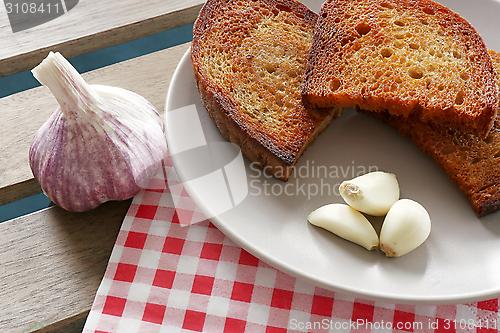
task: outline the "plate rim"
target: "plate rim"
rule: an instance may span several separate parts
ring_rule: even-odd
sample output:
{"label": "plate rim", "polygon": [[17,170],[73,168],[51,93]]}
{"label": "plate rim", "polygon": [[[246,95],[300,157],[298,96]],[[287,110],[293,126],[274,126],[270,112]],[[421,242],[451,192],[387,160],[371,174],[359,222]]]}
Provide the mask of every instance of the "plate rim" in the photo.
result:
{"label": "plate rim", "polygon": [[[426,297],[412,296],[413,295],[404,296],[386,293],[380,293],[362,289],[355,289],[340,285],[335,285],[322,280],[301,270],[292,267],[255,247],[249,242],[245,241],[242,237],[226,228],[225,223],[218,216],[210,218],[210,221],[226,236],[239,246],[259,259],[276,269],[286,273],[296,278],[301,279],[317,287],[320,287],[328,290],[366,299],[401,304],[426,305],[462,304],[500,297],[500,285],[494,289],[466,294],[455,294],[447,296]],[[191,44],[178,62],[170,83],[166,96],[163,119],[165,132],[168,133],[168,123],[167,119],[169,111],[173,109],[171,104],[174,98],[173,91],[179,76],[182,75],[182,68],[187,65],[186,62],[190,62],[191,48]],[[184,187],[194,202],[202,211],[206,211],[204,205],[194,193],[190,186],[186,185]],[[174,154],[171,158],[173,165],[180,180],[186,179]],[[169,142],[169,135],[165,134],[168,148]]]}

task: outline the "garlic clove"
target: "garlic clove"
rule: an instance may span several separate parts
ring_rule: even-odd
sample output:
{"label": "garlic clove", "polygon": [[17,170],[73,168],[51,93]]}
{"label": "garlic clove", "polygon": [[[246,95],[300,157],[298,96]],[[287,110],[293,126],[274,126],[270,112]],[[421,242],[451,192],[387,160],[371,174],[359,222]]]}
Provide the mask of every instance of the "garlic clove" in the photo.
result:
{"label": "garlic clove", "polygon": [[389,257],[400,257],[412,251],[425,242],[429,235],[431,230],[431,222],[429,214],[423,206],[413,200],[403,199],[396,202],[389,211],[385,219],[381,230],[380,241],[380,249]]}
{"label": "garlic clove", "polygon": [[393,173],[379,172],[373,172],[358,177],[351,180],[342,182],[339,188],[340,194],[346,203],[353,208],[361,212],[374,216],[382,216],[386,214],[394,203],[399,199],[400,192],[398,182],[396,177]]}
{"label": "garlic clove", "polygon": [[312,212],[308,217],[309,223],[327,230],[338,236],[361,246],[368,250],[372,250],[378,248],[379,243],[379,239],[373,227],[363,214],[344,204],[330,204],[321,207]]}
{"label": "garlic clove", "polygon": [[92,209],[107,201],[114,200],[124,200],[130,198],[147,185],[149,179],[155,175],[168,151],[159,114],[151,104],[141,96],[127,90],[115,87],[87,84],[83,78],[61,54],[51,52],[45,60],[32,70],[34,76],[43,84],[48,87],[59,103],[59,107],[51,115],[38,131],[30,148],[29,157],[31,169],[43,190],[52,201],[66,210],[80,212]]}

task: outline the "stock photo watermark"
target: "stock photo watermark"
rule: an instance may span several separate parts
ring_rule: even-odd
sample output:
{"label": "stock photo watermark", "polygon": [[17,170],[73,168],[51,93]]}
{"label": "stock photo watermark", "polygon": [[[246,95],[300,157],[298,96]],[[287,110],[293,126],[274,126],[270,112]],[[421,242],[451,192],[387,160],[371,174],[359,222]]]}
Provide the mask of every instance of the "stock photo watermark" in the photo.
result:
{"label": "stock photo watermark", "polygon": [[[306,160],[305,162],[291,168],[291,176],[287,182],[275,181],[270,167],[263,167],[256,163],[249,163],[249,172],[247,175],[249,186],[249,196],[297,196],[308,200],[318,196],[339,196],[339,186],[342,181],[356,177],[371,172],[380,171],[377,165],[363,165],[359,164],[355,161],[341,165],[330,165],[320,164],[312,160]],[[274,167],[274,175],[279,174]]]}
{"label": "stock photo watermark", "polygon": [[73,8],[78,4],[79,0],[4,0],[5,9],[7,13],[11,28],[14,33],[35,27],[45,23],[63,15]]}
{"label": "stock photo watermark", "polygon": [[475,328],[491,329],[498,330],[498,322],[497,318],[469,319],[431,319],[424,321],[396,321],[396,322],[381,320],[369,320],[360,318],[356,320],[334,320],[329,318],[325,318],[319,321],[301,321],[294,318],[288,322],[288,328],[294,330],[307,331],[314,330],[337,331],[356,331],[360,330],[373,332],[399,330],[411,332],[433,330],[463,330],[467,331],[477,329]]}

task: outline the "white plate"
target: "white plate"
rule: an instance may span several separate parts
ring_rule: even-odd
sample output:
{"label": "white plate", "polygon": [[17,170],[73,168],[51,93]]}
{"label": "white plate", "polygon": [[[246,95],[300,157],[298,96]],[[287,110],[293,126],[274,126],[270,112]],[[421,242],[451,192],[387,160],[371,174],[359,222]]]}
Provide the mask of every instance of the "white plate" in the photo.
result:
{"label": "white plate", "polygon": [[[422,247],[402,258],[388,259],[375,252],[370,252],[308,224],[305,219],[309,212],[324,204],[343,201],[338,195],[316,195],[309,198],[299,195],[289,196],[285,195],[275,196],[256,195],[256,191],[268,186],[283,192],[283,182],[266,179],[269,185],[262,184],[263,178],[248,184],[250,194],[236,207],[211,219],[221,231],[248,251],[277,268],[322,287],[368,298],[400,302],[423,303],[442,303],[463,302],[486,298],[500,294],[500,213],[477,219],[464,196],[432,160],[420,152],[409,142],[384,125],[364,115],[348,112],[329,127],[307,151],[300,161],[299,166],[335,166],[339,176],[322,179],[331,187],[371,166],[397,174],[401,186],[402,196],[419,201],[427,208],[432,218],[433,228],[430,238]],[[172,110],[195,104],[207,144],[224,141],[201,105],[193,77],[190,58],[187,53],[179,64],[172,81],[167,98],[166,113],[167,141],[171,151],[180,151],[187,141],[196,147],[196,116],[173,128],[178,119],[172,119]],[[489,47],[500,50],[499,25],[497,15],[500,11],[500,2],[493,0],[474,1],[468,0],[448,0],[443,3],[456,10],[472,22],[485,39]],[[224,166],[236,155],[229,147],[222,144],[223,149],[206,149],[199,147],[187,154],[174,154],[173,159],[177,171],[183,180],[192,179]],[[215,190],[206,182],[193,182],[186,186],[189,193],[207,214],[212,213],[219,200],[215,194],[208,200],[206,194]],[[300,184],[317,184],[322,180],[305,177]],[[309,3],[316,11],[320,4],[317,0]],[[297,188],[293,179],[289,191],[294,192]]]}

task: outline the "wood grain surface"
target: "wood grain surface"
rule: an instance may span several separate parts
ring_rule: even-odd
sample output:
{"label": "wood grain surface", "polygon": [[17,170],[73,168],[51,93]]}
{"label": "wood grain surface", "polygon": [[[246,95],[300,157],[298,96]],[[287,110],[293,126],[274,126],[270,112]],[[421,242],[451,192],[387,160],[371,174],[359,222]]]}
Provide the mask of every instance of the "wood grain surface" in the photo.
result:
{"label": "wood grain surface", "polygon": [[194,21],[204,0],[150,0],[146,1],[132,0],[108,1],[80,0],[76,6],[65,14],[41,25],[26,30],[13,33],[9,24],[5,6],[0,5],[0,76],[31,68],[42,60],[50,50],[58,50],[68,57],[91,51],[100,48],[121,43],[180,25],[190,23]]}
{"label": "wood grain surface", "polygon": [[[57,105],[56,101],[45,87],[39,87],[0,99],[0,123],[3,128],[0,132],[0,204],[6,203],[39,192],[39,186],[33,178],[28,162],[28,153],[32,138],[35,133],[55,109]],[[133,59],[83,74],[88,82],[118,86],[139,93],[156,106],[159,112],[163,113],[166,94],[173,72],[182,55],[190,47],[188,43]]]}
{"label": "wood grain surface", "polygon": [[0,224],[0,332],[79,332],[90,308],[106,267],[111,251],[130,201],[108,203],[88,213],[69,213],[57,207],[52,207],[45,210]]}

